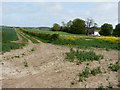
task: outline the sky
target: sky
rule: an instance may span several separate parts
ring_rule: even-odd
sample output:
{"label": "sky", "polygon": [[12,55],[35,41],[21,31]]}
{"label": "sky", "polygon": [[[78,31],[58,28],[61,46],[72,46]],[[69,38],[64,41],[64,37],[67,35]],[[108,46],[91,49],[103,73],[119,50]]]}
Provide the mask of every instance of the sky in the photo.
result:
{"label": "sky", "polygon": [[27,27],[52,27],[54,23],[57,23],[61,25],[63,24],[60,22],[64,21],[66,23],[70,20],[74,20],[75,18],[79,18],[85,20],[88,18],[93,18],[94,22],[98,24],[98,26],[100,26],[104,24],[104,23],[108,23],[113,25],[114,28],[117,23],[118,23],[118,3],[116,2],[2,2],[2,25],[14,26]]}

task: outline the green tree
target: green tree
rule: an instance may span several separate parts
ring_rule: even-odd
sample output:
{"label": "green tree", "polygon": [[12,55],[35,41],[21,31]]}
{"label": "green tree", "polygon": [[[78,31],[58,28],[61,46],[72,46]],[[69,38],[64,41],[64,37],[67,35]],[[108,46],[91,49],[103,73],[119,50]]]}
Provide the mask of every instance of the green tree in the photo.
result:
{"label": "green tree", "polygon": [[95,26],[91,27],[90,29],[96,30],[100,30],[102,28]]}
{"label": "green tree", "polygon": [[100,34],[103,35],[108,36],[109,34],[110,36],[113,30],[113,26],[110,24],[106,23],[102,25],[101,28]]}
{"label": "green tree", "polygon": [[118,36],[120,36],[120,24],[117,24],[114,30],[113,31],[113,35]]}
{"label": "green tree", "polygon": [[73,20],[72,25],[70,27],[70,33],[79,34],[85,34],[86,32],[86,26],[85,28],[86,24],[85,26],[85,21],[81,19],[76,18],[78,19]]}
{"label": "green tree", "polygon": [[55,23],[53,26],[52,31],[60,31],[61,28],[59,24]]}

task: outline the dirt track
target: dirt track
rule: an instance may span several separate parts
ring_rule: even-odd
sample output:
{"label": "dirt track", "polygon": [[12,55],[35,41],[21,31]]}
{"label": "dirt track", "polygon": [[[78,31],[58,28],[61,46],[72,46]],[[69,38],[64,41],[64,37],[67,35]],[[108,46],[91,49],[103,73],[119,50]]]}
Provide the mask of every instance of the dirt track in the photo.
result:
{"label": "dirt track", "polygon": [[[105,58],[106,59],[101,60],[101,64],[98,63],[100,62],[94,61],[89,63],[91,64],[87,67],[90,67],[91,69],[96,67],[100,65],[103,72],[106,70],[108,72],[106,73],[99,74],[95,76],[90,75],[84,82],[77,82],[78,79],[78,73],[82,71],[87,62],[82,63],[84,64],[77,65],[74,63],[72,63],[64,60],[66,56],[62,53],[68,52],[69,51],[69,47],[65,46],[59,46],[41,42],[38,44],[34,44],[30,43],[22,49],[13,50],[10,52],[8,52],[4,53],[2,62],[2,79],[2,87],[5,88],[70,88],[68,87],[83,88],[87,84],[86,88],[87,87],[92,88],[98,88],[98,87],[102,82],[103,86],[108,86],[108,81],[107,83],[106,79],[109,75],[110,79],[109,80],[113,85],[113,87],[117,87],[118,83],[118,74],[117,72],[113,72],[109,70],[108,71],[108,66],[110,62],[111,62],[115,63],[118,59],[118,52],[115,50],[108,51],[96,49],[93,50],[97,53],[95,54],[103,54]],[[23,62],[26,61],[28,62],[28,67],[25,67]],[[77,81],[76,82],[74,85],[71,85],[72,80],[73,81]],[[35,51],[32,51],[33,48],[35,48]],[[15,56],[20,56],[17,58],[15,58]],[[108,60],[111,59],[112,59],[112,61]],[[107,61],[104,60],[108,59],[107,60]]]}

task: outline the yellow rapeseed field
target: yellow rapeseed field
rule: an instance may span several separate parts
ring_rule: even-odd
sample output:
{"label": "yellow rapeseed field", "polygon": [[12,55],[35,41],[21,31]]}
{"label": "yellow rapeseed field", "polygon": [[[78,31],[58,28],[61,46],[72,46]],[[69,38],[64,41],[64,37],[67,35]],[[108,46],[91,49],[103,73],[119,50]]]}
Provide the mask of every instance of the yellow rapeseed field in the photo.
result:
{"label": "yellow rapeseed field", "polygon": [[102,40],[110,41],[120,43],[120,37],[108,36],[103,36],[99,37],[92,37],[94,38]]}
{"label": "yellow rapeseed field", "polygon": [[87,38],[88,37],[89,38],[91,36],[64,36],[63,39],[70,40],[74,40],[82,38]]}
{"label": "yellow rapeseed field", "polygon": [[120,43],[120,37],[108,36],[98,36],[100,37],[96,36],[64,36],[63,38],[67,40],[74,40],[82,38],[94,38],[99,40],[103,40],[115,42]]}

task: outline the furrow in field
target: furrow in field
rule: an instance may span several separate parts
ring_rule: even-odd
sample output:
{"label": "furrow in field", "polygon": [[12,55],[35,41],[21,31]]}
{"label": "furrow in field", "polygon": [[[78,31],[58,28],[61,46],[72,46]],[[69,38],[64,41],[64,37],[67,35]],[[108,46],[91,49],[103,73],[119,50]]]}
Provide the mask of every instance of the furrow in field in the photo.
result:
{"label": "furrow in field", "polygon": [[29,44],[33,44],[33,43],[30,39],[26,37],[24,33],[20,32],[20,33],[23,37],[27,39]]}
{"label": "furrow in field", "polygon": [[32,37],[31,37],[28,35],[24,33],[22,33],[27,39],[31,40],[31,42],[35,44],[40,42],[37,41],[39,40],[37,40]]}

